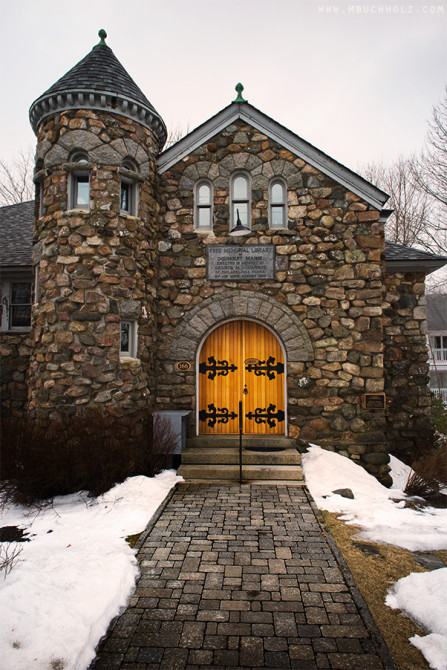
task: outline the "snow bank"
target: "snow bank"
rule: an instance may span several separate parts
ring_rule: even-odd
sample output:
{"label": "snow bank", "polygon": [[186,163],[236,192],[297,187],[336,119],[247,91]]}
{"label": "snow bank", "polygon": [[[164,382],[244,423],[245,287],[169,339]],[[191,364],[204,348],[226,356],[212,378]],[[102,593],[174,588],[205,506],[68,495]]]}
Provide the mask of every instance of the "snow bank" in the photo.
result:
{"label": "snow bank", "polygon": [[440,670],[447,670],[447,568],[443,568],[426,573],[412,573],[406,577],[401,579],[390,589],[385,602],[389,607],[401,610],[416,621],[431,633],[426,636],[415,636],[409,639],[423,654],[433,669]]}
{"label": "snow bank", "polygon": [[[362,528],[358,538],[395,545],[411,550],[429,551],[447,549],[447,510],[440,510],[430,507],[419,510],[404,507],[406,497],[402,490],[405,485],[410,468],[391,456],[391,471],[394,489],[385,488],[362,468],[347,458],[312,445],[303,458],[303,468],[307,485],[318,506],[323,509],[340,514],[341,519]],[[432,572],[411,574],[397,582],[391,589],[385,601],[389,607],[401,609],[431,633],[425,636],[415,636],[409,639],[423,654],[433,670],[447,670],[447,567]],[[348,487],[354,492],[354,499],[345,498],[331,491]]]}
{"label": "snow bank", "polygon": [[[340,514],[342,520],[360,527],[362,531],[358,535],[361,539],[387,543],[405,548],[411,551],[447,550],[447,510],[429,507],[419,510],[405,507],[405,495],[400,488],[387,489],[361,467],[351,460],[340,455],[323,449],[312,444],[308,451],[302,457],[306,483],[318,506],[322,509]],[[397,481],[403,482],[405,466],[394,459]],[[353,491],[354,499],[345,498],[331,492],[341,488],[349,488]]]}
{"label": "snow bank", "polygon": [[21,544],[23,550],[14,568],[0,584],[0,609],[3,613],[0,622],[0,645],[1,667],[7,670],[47,670],[51,667],[62,667],[66,670],[85,670],[95,655],[95,646],[106,631],[110,621],[128,601],[138,575],[135,553],[125,541],[125,537],[142,531],[156,509],[179,478],[174,471],[166,471],[153,478],[141,476],[130,478],[97,499],[88,499],[82,493],[55,498],[53,506],[40,511],[11,506],[0,514],[0,526],[18,526],[26,530],[32,541]]}

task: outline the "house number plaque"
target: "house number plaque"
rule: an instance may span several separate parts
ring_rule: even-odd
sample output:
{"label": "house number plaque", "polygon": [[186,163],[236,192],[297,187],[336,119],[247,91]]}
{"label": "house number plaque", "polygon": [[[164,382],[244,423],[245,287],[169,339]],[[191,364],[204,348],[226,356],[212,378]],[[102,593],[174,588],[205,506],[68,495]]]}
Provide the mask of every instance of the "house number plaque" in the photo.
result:
{"label": "house number plaque", "polygon": [[207,247],[207,278],[212,281],[239,280],[265,280],[274,279],[275,275],[275,250],[274,245],[223,246]]}
{"label": "house number plaque", "polygon": [[180,361],[175,364],[175,369],[178,371],[183,372],[187,372],[191,370],[192,366],[191,362],[185,361]]}

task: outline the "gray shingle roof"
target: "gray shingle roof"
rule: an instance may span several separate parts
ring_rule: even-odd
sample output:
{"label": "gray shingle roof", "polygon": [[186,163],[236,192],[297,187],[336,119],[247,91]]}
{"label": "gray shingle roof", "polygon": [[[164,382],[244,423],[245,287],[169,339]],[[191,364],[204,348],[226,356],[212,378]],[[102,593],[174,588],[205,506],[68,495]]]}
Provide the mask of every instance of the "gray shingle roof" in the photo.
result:
{"label": "gray shingle roof", "polygon": [[443,256],[399,244],[386,241],[385,248],[386,268],[388,272],[422,272],[429,274],[447,264],[447,256]]}
{"label": "gray shingle roof", "polygon": [[35,133],[40,122],[44,117],[61,109],[93,108],[110,110],[135,118],[152,128],[159,141],[160,149],[166,139],[166,129],[162,118],[121,64],[112,51],[105,43],[99,43],[85,57],[33,102],[30,109],[30,121]]}
{"label": "gray shingle roof", "polygon": [[35,205],[34,200],[22,203],[3,207],[0,208],[0,265],[5,266],[31,266],[34,210]]}

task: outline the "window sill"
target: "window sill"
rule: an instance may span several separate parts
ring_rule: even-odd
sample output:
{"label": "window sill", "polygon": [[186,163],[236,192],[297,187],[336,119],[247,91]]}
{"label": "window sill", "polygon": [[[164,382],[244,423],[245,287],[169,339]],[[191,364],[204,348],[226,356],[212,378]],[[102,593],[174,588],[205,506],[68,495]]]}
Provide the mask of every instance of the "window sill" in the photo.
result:
{"label": "window sill", "polygon": [[28,327],[11,329],[6,329],[8,330],[2,329],[0,331],[0,335],[7,334],[11,335],[22,334],[27,334],[31,332],[32,331],[32,327]]}

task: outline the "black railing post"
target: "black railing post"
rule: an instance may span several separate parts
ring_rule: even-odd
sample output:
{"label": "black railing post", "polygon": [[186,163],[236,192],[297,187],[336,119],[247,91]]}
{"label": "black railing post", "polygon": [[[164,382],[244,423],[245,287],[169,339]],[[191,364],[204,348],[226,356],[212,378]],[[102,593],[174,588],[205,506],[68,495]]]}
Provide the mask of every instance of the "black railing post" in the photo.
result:
{"label": "black railing post", "polygon": [[239,483],[242,484],[242,444],[243,424],[243,418],[242,401],[239,401]]}

